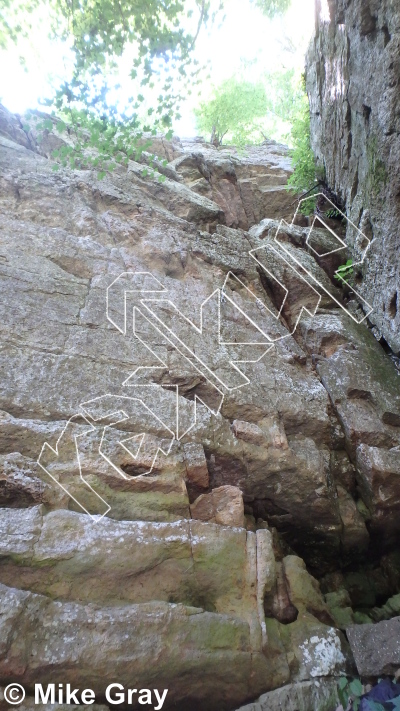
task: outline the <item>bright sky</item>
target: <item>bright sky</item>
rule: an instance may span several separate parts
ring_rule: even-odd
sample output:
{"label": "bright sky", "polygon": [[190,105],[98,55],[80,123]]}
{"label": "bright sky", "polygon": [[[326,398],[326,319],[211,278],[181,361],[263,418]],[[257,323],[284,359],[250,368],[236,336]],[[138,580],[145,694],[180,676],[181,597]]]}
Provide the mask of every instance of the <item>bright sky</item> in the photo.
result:
{"label": "bright sky", "polygon": [[[314,12],[314,0],[293,0],[291,8],[283,19],[267,20],[249,0],[226,0],[226,20],[221,27],[215,26],[208,32],[203,29],[198,39],[195,54],[201,62],[209,58],[211,64],[211,82],[202,87],[202,98],[211,92],[212,86],[238,73],[246,62],[246,75],[248,79],[256,81],[262,73],[283,68],[302,67],[305,52],[313,30]],[[11,111],[21,113],[28,109],[40,108],[39,100],[48,95],[51,82],[65,76],[68,63],[68,54],[66,46],[47,39],[45,22],[41,28],[37,30],[31,40],[24,40],[17,46],[11,46],[5,51],[0,51],[0,101]],[[182,105],[182,118],[174,127],[175,132],[182,136],[193,136],[196,132],[192,109],[197,100],[193,98]],[[27,57],[27,69],[22,68],[19,59],[20,53]],[[122,80],[126,95],[130,94],[128,78]],[[127,75],[131,64],[126,62]]]}

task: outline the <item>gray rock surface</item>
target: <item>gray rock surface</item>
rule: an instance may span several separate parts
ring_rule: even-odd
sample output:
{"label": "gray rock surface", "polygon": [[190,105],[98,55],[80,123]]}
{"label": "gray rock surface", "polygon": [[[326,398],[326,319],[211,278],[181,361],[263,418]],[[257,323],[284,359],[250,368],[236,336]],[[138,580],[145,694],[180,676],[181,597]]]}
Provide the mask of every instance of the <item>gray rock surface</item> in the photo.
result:
{"label": "gray rock surface", "polygon": [[374,625],[367,624],[351,626],[346,631],[359,674],[366,677],[393,676],[400,667],[400,617],[395,617],[390,620],[380,622]]}
{"label": "gray rock surface", "polygon": [[300,682],[295,684],[291,684],[263,695],[254,703],[242,707],[237,711],[313,711],[324,708],[334,709],[335,705],[339,704],[337,693],[337,684],[335,681],[326,680],[314,682]]}
{"label": "gray rock surface", "polygon": [[[168,162],[162,184],[133,163],[100,181],[89,171],[52,170],[51,147],[24,133],[20,120],[3,110],[0,117],[0,213],[1,345],[0,438],[1,620],[0,684],[12,678],[31,687],[34,679],[49,681],[64,674],[102,692],[105,679],[130,680],[134,668],[142,686],[173,688],[165,708],[227,711],[283,684],[352,673],[348,646],[315,578],[345,565],[357,567],[371,540],[366,523],[378,516],[380,478],[371,475],[360,453],[372,449],[387,463],[400,445],[400,377],[366,324],[355,325],[346,311],[342,293],[306,247],[307,229],[288,225],[282,232],[288,262],[279,257],[274,239],[280,217],[286,217],[294,199],[284,187],[291,168],[286,148],[272,143],[250,149],[245,155],[193,141],[155,139],[154,153]],[[156,283],[167,290],[168,301],[152,305],[152,321],[138,297]],[[322,285],[320,295],[289,265],[293,259]],[[173,438],[176,425],[189,432],[179,441]],[[316,235],[322,246],[330,241],[323,229]],[[382,521],[383,541],[393,533]],[[289,291],[284,303],[279,279]],[[222,339],[215,335],[220,314]],[[194,367],[200,356],[207,369]],[[203,332],[198,332],[203,304]],[[231,364],[240,360],[242,374]],[[221,405],[221,383],[227,383]]]}
{"label": "gray rock surface", "polygon": [[[400,353],[400,270],[398,226],[400,219],[399,189],[400,133],[398,78],[399,74],[400,10],[398,3],[387,0],[329,0],[329,3],[316,0],[316,29],[307,60],[307,87],[310,99],[312,144],[319,166],[325,169],[327,183],[346,204],[348,217],[361,229],[372,244],[363,266],[359,271],[357,287],[361,295],[374,307],[370,319],[376,325],[378,337],[382,336],[396,354]],[[349,230],[350,255],[357,254]]]}

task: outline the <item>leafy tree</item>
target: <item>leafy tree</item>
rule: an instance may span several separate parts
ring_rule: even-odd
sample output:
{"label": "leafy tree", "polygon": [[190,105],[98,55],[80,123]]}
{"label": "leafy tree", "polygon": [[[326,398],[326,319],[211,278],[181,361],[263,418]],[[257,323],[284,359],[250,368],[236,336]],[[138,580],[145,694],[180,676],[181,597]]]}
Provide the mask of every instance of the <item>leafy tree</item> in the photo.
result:
{"label": "leafy tree", "polygon": [[294,124],[302,115],[307,102],[306,95],[294,69],[266,74],[259,83],[253,84],[242,78],[232,77],[215,89],[210,100],[202,102],[196,112],[197,123],[199,130],[209,135],[216,145],[220,145],[226,135],[232,143],[240,146],[249,143],[260,142],[264,139],[271,138],[288,141]]}
{"label": "leafy tree", "polygon": [[256,0],[255,4],[257,5],[268,18],[272,19],[277,16],[285,13],[289,9],[292,0]]}
{"label": "leafy tree", "polygon": [[[55,130],[68,132],[68,140],[55,156],[59,163],[73,167],[97,167],[100,175],[143,149],[143,133],[160,130],[169,132],[173,119],[179,119],[179,103],[189,90],[188,83],[192,87],[200,83],[200,68],[191,55],[201,25],[214,18],[220,7],[219,0],[83,0],[0,0],[0,47],[31,31],[30,18],[34,10],[45,7],[48,12],[50,34],[57,40],[72,40],[74,63],[71,78],[65,82],[47,104],[62,121],[36,121],[36,127],[44,134]],[[130,102],[130,110],[122,115],[108,101],[110,83],[118,65],[118,60],[130,46],[135,50],[130,75],[137,88]],[[159,93],[146,108],[146,86],[151,95],[159,86]]]}
{"label": "leafy tree", "polygon": [[[116,66],[116,60],[121,57],[127,47],[132,45],[137,49],[131,72],[132,79],[138,77],[142,86],[149,84],[155,72],[159,71],[157,60],[163,59],[166,65],[179,65],[178,73],[184,78],[187,73],[191,52],[202,24],[210,18],[211,3],[219,0],[83,0],[2,0],[0,14],[0,40],[3,46],[10,40],[15,42],[19,34],[27,34],[31,29],[30,16],[37,7],[45,7],[48,12],[50,32],[55,39],[62,40],[71,39],[74,58],[74,68],[71,81],[61,91],[70,100],[80,100],[83,106],[95,106],[104,113],[109,109],[106,99],[105,78]],[[163,89],[166,94],[171,93],[172,76],[167,76]],[[197,8],[197,20],[193,17],[193,6]],[[193,25],[191,32],[183,28]],[[93,92],[93,86],[97,86],[97,92]]]}
{"label": "leafy tree", "polygon": [[203,133],[210,135],[210,139],[216,146],[221,144],[226,135],[234,145],[241,146],[259,139],[261,135],[257,120],[263,117],[267,110],[267,98],[265,88],[261,82],[255,84],[232,77],[222,83],[219,87],[215,88],[212,97],[207,101],[202,102],[195,112],[198,128]]}
{"label": "leafy tree", "polygon": [[27,36],[31,28],[30,20],[32,12],[39,4],[40,0],[1,0],[0,5],[0,49],[5,49],[10,41],[15,43],[20,35]]}

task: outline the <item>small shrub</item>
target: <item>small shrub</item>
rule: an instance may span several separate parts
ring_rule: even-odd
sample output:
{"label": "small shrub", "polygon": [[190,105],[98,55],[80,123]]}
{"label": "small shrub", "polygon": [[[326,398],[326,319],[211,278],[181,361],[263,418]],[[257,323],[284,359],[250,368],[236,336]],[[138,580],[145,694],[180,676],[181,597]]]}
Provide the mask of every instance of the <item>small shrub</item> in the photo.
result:
{"label": "small shrub", "polygon": [[353,260],[349,259],[344,265],[339,266],[334,276],[334,278],[342,283],[347,282],[349,278],[353,275],[354,271],[353,266]]}

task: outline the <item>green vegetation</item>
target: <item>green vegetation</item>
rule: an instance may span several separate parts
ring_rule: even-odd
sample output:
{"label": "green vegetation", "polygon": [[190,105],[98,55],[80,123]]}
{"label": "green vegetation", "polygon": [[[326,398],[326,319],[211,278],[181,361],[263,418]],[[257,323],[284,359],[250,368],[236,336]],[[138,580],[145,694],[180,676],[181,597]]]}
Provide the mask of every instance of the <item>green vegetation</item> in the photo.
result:
{"label": "green vegetation", "polygon": [[[101,0],[89,0],[83,4],[61,0],[3,0],[0,16],[0,46],[4,47],[19,37],[31,34],[31,19],[36,10],[46,10],[50,35],[60,41],[68,41],[72,44],[73,64],[70,76],[47,104],[60,121],[46,119],[42,122],[36,120],[36,127],[45,137],[47,132],[58,131],[61,135],[65,130],[69,139],[55,154],[56,162],[75,168],[97,167],[100,175],[143,150],[143,134],[159,131],[169,134],[173,120],[180,119],[179,108],[180,101],[199,84],[201,68],[196,60],[192,60],[192,52],[201,26],[208,21],[213,21],[221,6],[218,0]],[[130,76],[137,88],[130,100],[130,109],[122,115],[109,100],[109,91],[115,84],[118,71],[118,62],[128,49],[133,56]]]}
{"label": "green vegetation", "polygon": [[294,69],[264,75],[258,83],[250,83],[242,77],[232,77],[213,89],[212,97],[202,102],[195,112],[198,129],[213,142],[217,145],[221,145],[223,141],[239,146],[261,143],[265,138],[289,139],[294,124],[301,115],[305,105],[309,103]]}
{"label": "green vegetation", "polygon": [[[299,195],[310,192],[317,185],[318,173],[311,145],[309,105],[303,79],[299,79],[294,70],[290,70],[267,74],[259,84],[251,84],[243,79],[232,78],[215,88],[211,99],[202,102],[196,112],[198,129],[217,145],[221,145],[223,141],[239,146],[261,143],[263,139],[282,137],[282,126],[286,126],[286,133],[283,137],[292,145],[292,154],[294,171],[288,183],[295,194]],[[312,196],[303,202],[301,210],[305,215],[313,213],[316,207],[316,198]]]}
{"label": "green vegetation", "polygon": [[[53,154],[56,164],[73,168],[96,168],[100,177],[117,166],[125,165],[133,156],[137,161],[150,144],[149,136],[159,131],[171,138],[173,121],[180,119],[180,102],[198,88],[204,79],[203,68],[191,55],[202,25],[213,22],[223,8],[224,0],[92,0],[82,3],[66,0],[3,0],[0,9],[0,49],[20,38],[34,35],[35,21],[45,22],[50,36],[71,46],[73,61],[64,83],[45,104],[51,113],[51,118],[38,116],[34,113],[26,117],[26,128],[33,128],[42,141],[52,132],[64,140]],[[233,77],[215,89],[210,99],[200,104],[196,113],[200,130],[208,134],[217,145],[225,139],[240,146],[257,142],[274,135],[279,128],[289,134],[304,99],[294,71],[274,73],[253,84],[243,78]],[[122,114],[110,100],[110,91],[118,87],[117,80],[121,60],[131,56],[130,76],[136,88],[129,100],[129,108]],[[285,14],[292,0],[254,0],[256,6],[269,18]]]}
{"label": "green vegetation", "polygon": [[[115,114],[107,101],[108,81],[117,68],[117,61],[130,46],[135,50],[130,74],[133,79],[138,78],[138,95],[131,101],[135,105],[140,99],[140,88],[150,85],[160,70],[159,59],[164,61],[164,68],[176,69],[182,80],[189,77],[192,84],[198,77],[198,68],[190,65],[191,53],[201,25],[214,16],[220,7],[214,4],[212,13],[211,3],[219,0],[137,0],[88,0],[83,3],[60,0],[3,0],[0,16],[0,39],[2,46],[17,39],[19,34],[26,35],[32,30],[30,19],[37,8],[46,10],[50,34],[58,41],[71,41],[74,60],[71,78],[57,93],[58,104],[64,102],[69,106],[80,101],[80,108],[91,108],[107,116]],[[164,81],[157,111],[168,126],[174,111],[172,102],[178,98],[176,91],[176,79],[170,70],[164,74]],[[193,17],[193,6],[197,7],[197,17]],[[191,25],[192,31],[184,30]]]}
{"label": "green vegetation", "polygon": [[346,282],[352,276],[354,272],[353,265],[353,260],[349,259],[344,265],[339,266],[335,273],[334,278],[342,283]]}
{"label": "green vegetation", "polygon": [[[306,106],[305,104],[301,113],[294,121],[292,132],[292,141],[294,146],[292,153],[294,171],[288,182],[296,194],[308,193],[317,184],[317,174],[314,154],[311,147],[310,116],[308,101]],[[307,215],[314,212],[316,205],[316,200],[313,196],[303,202],[301,209],[302,213]]]}
{"label": "green vegetation", "polygon": [[258,119],[262,118],[267,113],[267,98],[265,89],[262,83],[255,84],[234,78],[231,78],[216,88],[210,100],[201,103],[199,107],[195,112],[197,123],[199,130],[210,136],[210,141],[220,146],[225,136],[229,136],[230,142],[239,146],[262,140]]}
{"label": "green vegetation", "polygon": [[351,681],[344,677],[339,680],[338,685],[338,696],[343,708],[347,708],[350,700],[352,700],[352,704],[354,711],[357,711],[360,703],[360,698],[363,693],[363,686],[357,678]]}
{"label": "green vegetation", "polygon": [[265,15],[271,19],[286,12],[289,8],[291,4],[291,0],[255,0],[256,6],[260,8]]}
{"label": "green vegetation", "polygon": [[400,709],[400,696],[398,696],[399,686],[395,681],[386,680],[380,680],[376,686],[372,687],[365,687],[359,679],[354,679],[350,681],[345,677],[339,679],[338,686],[338,696],[343,709],[351,709],[351,711],[358,711],[361,704],[361,699],[363,699],[364,708],[368,708],[368,711],[383,711],[390,706],[393,710]]}

